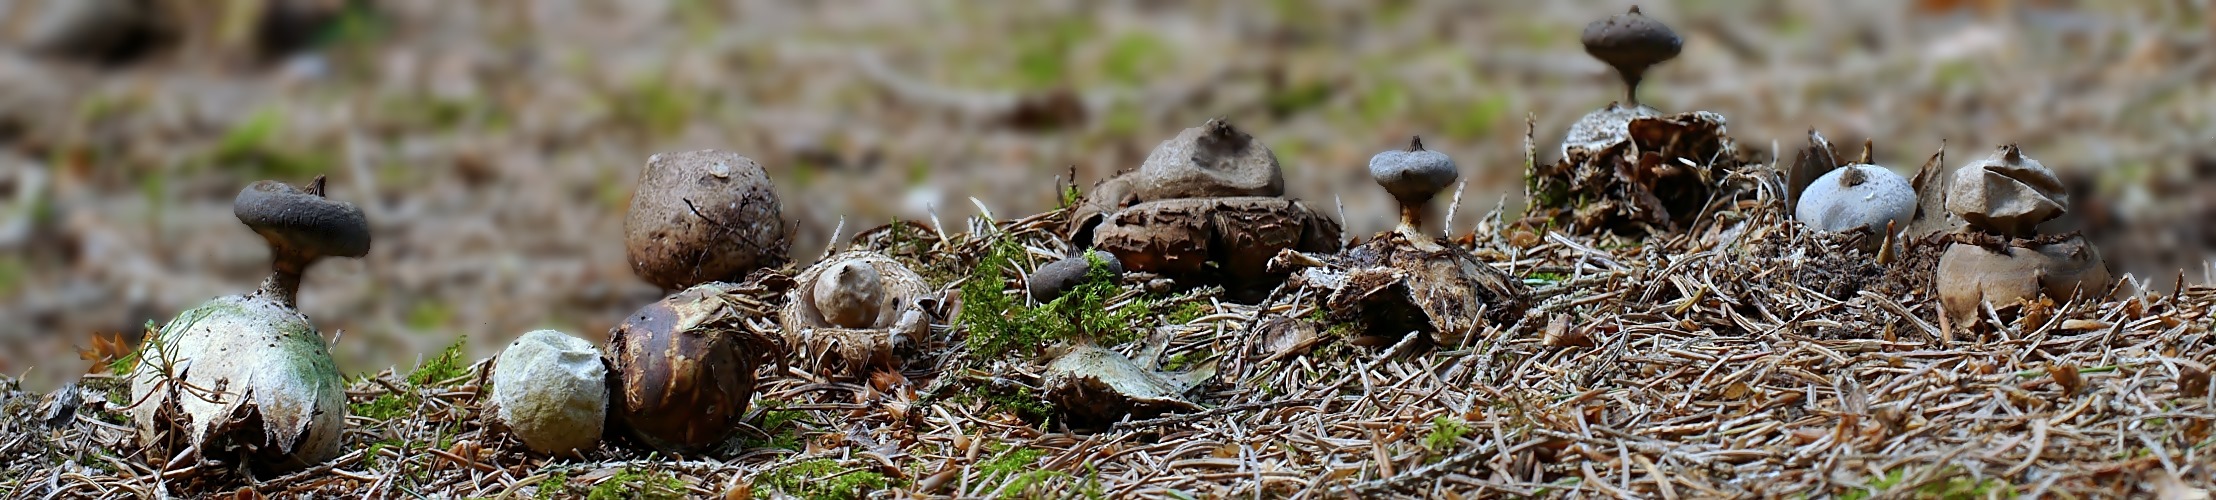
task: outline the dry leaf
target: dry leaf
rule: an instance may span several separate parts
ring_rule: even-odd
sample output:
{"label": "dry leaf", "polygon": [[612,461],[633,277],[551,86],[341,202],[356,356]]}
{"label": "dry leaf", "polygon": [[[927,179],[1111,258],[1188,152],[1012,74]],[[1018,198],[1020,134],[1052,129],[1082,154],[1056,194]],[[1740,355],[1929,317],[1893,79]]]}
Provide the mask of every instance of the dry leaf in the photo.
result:
{"label": "dry leaf", "polygon": [[2049,365],[2046,369],[2052,379],[2062,390],[2065,396],[2074,396],[2083,386],[2083,380],[2079,374],[2078,366],[2065,364],[2063,365]]}

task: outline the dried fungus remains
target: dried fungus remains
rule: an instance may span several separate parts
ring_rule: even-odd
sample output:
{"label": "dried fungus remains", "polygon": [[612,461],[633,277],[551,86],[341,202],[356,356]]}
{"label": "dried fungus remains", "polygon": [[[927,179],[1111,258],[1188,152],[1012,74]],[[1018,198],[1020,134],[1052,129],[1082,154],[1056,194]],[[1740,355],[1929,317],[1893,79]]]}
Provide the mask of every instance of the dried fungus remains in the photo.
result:
{"label": "dried fungus remains", "polygon": [[1161,371],[1158,365],[1158,349],[1136,361],[1116,351],[1089,345],[1080,345],[1057,357],[1047,365],[1044,381],[1046,397],[1073,422],[1082,425],[1102,425],[1130,417],[1142,418],[1173,411],[1191,411],[1201,408],[1184,395],[1215,374],[1214,364],[1182,372]]}
{"label": "dried fungus remains", "polygon": [[1506,325],[1521,320],[1529,304],[1529,292],[1520,280],[1490,266],[1463,247],[1413,240],[1403,233],[1389,232],[1341,254],[1310,260],[1320,265],[1299,272],[1300,283],[1330,292],[1321,300],[1333,321],[1351,323],[1367,334],[1392,338],[1411,333],[1427,335],[1440,345],[1457,346],[1489,324]]}
{"label": "dried fungus remains", "polygon": [[867,367],[895,365],[902,350],[913,348],[927,331],[936,304],[924,279],[905,265],[881,253],[870,251],[851,251],[831,256],[794,277],[797,284],[789,294],[779,317],[786,340],[794,349],[798,364],[808,368],[831,367],[835,373],[857,374]]}
{"label": "dried fungus remains", "polygon": [[1968,224],[1969,231],[1956,235],[1939,263],[1936,285],[1950,335],[1955,329],[1977,329],[1985,306],[2003,310],[2045,296],[2062,303],[2081,296],[2106,297],[2112,278],[2097,249],[2080,234],[2037,235],[2037,225],[2060,216],[2069,208],[2065,191],[2053,172],[2022,153],[2016,145],[2001,146],[1995,153],[1958,170],[1948,191],[1946,207]]}
{"label": "dried fungus remains", "polygon": [[[1620,141],[1612,138],[1613,131],[1573,132],[1573,137],[1596,136],[1593,142],[1565,145],[1565,158],[1553,163],[1533,163],[1533,171],[1526,173],[1527,197],[1532,205],[1531,216],[1583,234],[1610,232],[1627,235],[1659,234],[1688,229],[1699,223],[1701,214],[1729,206],[1748,195],[1754,182],[1737,174],[1743,167],[1753,163],[1749,152],[1739,149],[1727,134],[1723,116],[1708,111],[1656,116],[1635,116],[1625,122]],[[1612,126],[1614,114],[1604,117],[1609,124],[1580,124],[1579,129]]]}

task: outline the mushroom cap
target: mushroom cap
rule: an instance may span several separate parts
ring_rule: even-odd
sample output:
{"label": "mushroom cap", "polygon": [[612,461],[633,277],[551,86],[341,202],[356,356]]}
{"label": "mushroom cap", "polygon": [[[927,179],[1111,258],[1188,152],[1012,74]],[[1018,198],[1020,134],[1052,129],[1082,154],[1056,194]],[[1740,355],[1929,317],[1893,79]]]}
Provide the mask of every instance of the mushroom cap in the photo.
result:
{"label": "mushroom cap", "polygon": [[1682,50],[1682,39],[1666,25],[1644,14],[1634,5],[1627,13],[1615,15],[1587,24],[1581,35],[1581,40],[1589,54],[1626,72],[1640,71],[1649,66],[1674,58]]}
{"label": "mushroom cap", "polygon": [[1981,310],[1980,303],[1990,303],[1996,308],[2008,306],[2022,300],[2035,300],[2042,294],[2063,301],[2073,298],[2074,293],[2097,295],[2108,292],[2112,277],[2097,250],[2081,236],[2048,243],[2033,242],[2030,246],[2001,245],[1996,248],[1958,242],[1948,247],[1940,259],[1935,285],[1942,307],[1950,320],[1959,325],[1965,325],[1975,321]]}
{"label": "mushroom cap", "polygon": [[1131,193],[1144,201],[1180,198],[1242,196],[1282,196],[1285,190],[1282,170],[1274,154],[1260,141],[1221,118],[1215,118],[1200,126],[1186,129],[1174,138],[1164,141],[1153,150],[1136,173],[1137,179]]}
{"label": "mushroom cap", "polygon": [[645,281],[670,289],[681,289],[711,281],[737,281],[756,269],[779,267],[789,261],[790,237],[773,184],[763,168],[753,160],[736,153],[714,150],[653,154],[640,174],[624,226],[627,255],[635,273]]}
{"label": "mushroom cap", "polygon": [[310,192],[279,181],[265,180],[255,182],[243,189],[234,200],[234,213],[237,218],[267,240],[279,258],[296,257],[310,261],[325,256],[335,256],[357,258],[364,256],[371,246],[371,234],[363,212],[352,204],[326,198],[320,192],[320,183]]}
{"label": "mushroom cap", "polygon": [[1829,232],[1840,232],[1862,227],[1883,231],[1891,224],[1895,227],[1904,227],[1914,215],[1917,205],[1916,194],[1907,179],[1883,167],[1866,164],[1851,164],[1831,171],[1817,178],[1799,198],[1795,217],[1813,229]]}
{"label": "mushroom cap", "polygon": [[1369,171],[1375,181],[1404,205],[1421,205],[1454,183],[1458,177],[1457,167],[1453,160],[1442,152],[1423,149],[1419,138],[1413,139],[1410,148],[1403,150],[1391,150],[1379,153],[1371,158],[1368,165]]}
{"label": "mushroom cap", "polygon": [[2062,215],[2068,208],[2066,188],[2053,172],[2021,152],[2015,144],[2001,147],[1992,155],[1957,170],[1947,197],[1947,209],[1959,216],[1970,225],[1981,230],[2016,237],[2035,235],[2037,225]]}
{"label": "mushroom cap", "polygon": [[1123,266],[1114,254],[1098,249],[1064,258],[1038,267],[1026,278],[1026,289],[1034,300],[1042,303],[1049,302],[1084,283],[1091,269],[1092,255],[1100,260],[1118,284],[1122,282]]}
{"label": "mushroom cap", "polygon": [[874,326],[882,309],[885,287],[876,267],[866,262],[852,261],[841,261],[833,264],[825,270],[812,287],[812,298],[823,318],[833,326],[848,328],[864,328]]}

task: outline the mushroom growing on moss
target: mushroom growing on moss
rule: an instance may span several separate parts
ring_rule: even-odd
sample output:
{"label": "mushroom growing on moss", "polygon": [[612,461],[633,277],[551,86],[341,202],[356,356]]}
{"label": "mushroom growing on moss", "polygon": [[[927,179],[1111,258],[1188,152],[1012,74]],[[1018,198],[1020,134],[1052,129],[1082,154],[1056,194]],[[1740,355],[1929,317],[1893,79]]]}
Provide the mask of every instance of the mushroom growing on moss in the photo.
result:
{"label": "mushroom growing on moss", "polygon": [[767,313],[744,307],[747,302],[735,299],[743,285],[715,282],[694,286],[638,310],[612,331],[605,355],[610,364],[611,421],[643,445],[667,453],[692,453],[726,442],[746,412],[756,385],[755,368],[781,354],[783,347],[774,336],[751,329],[746,320]]}
{"label": "mushroom growing on moss", "polygon": [[2084,294],[2106,295],[2112,279],[2097,249],[2079,234],[2037,235],[2037,224],[2061,215],[2069,208],[2063,188],[2051,171],[2022,153],[2016,145],[2003,146],[1991,156],[1960,169],[1948,191],[1947,208],[1966,222],[1970,232],[1956,235],[1954,243],[1942,254],[1935,283],[1950,333],[1977,323],[1983,303],[2001,309],[2045,295],[2063,302]]}
{"label": "mushroom growing on moss", "polygon": [[832,256],[794,277],[797,285],[787,296],[788,300],[780,315],[783,335],[798,351],[799,365],[806,369],[830,367],[841,373],[856,374],[868,367],[893,363],[900,349],[914,345],[925,334],[930,322],[931,290],[922,277],[898,261],[878,252],[854,251]]}
{"label": "mushroom growing on moss", "polygon": [[184,446],[201,456],[235,456],[266,469],[289,471],[336,457],[348,413],[342,381],[322,336],[294,306],[303,273],[317,260],[329,256],[360,258],[371,248],[367,220],[355,205],[324,198],[324,178],[318,176],[305,190],[273,180],[251,184],[234,199],[234,215],[264,238],[271,252],[273,273],[254,293],[220,297],[180,314],[150,338],[146,356],[132,378],[133,417],[140,439],[165,459]]}
{"label": "mushroom growing on moss", "polygon": [[1112,277],[1112,283],[1120,285],[1124,268],[1115,255],[1104,251],[1093,250],[1065,258],[1040,266],[1026,278],[1026,290],[1033,300],[1040,303],[1049,302],[1084,283],[1095,261],[1106,267],[1107,274]]}
{"label": "mushroom growing on moss", "polygon": [[772,182],[759,164],[743,155],[717,150],[654,154],[641,172],[625,223],[626,251],[636,275],[667,290],[677,290],[712,281],[738,281],[755,269],[780,267],[789,261],[790,238]]}

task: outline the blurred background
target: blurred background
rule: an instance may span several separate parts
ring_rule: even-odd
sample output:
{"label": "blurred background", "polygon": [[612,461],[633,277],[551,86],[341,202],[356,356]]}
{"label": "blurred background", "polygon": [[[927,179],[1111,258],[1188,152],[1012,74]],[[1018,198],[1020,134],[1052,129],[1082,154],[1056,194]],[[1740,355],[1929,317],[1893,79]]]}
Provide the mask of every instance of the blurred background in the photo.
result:
{"label": "blurred background", "polygon": [[[1547,162],[1571,120],[1622,95],[1613,71],[1584,55],[1577,38],[1584,23],[1626,10],[1632,1],[1489,2],[1454,0],[1095,1],[975,2],[916,0],[823,1],[0,0],[0,330],[0,370],[46,386],[85,370],[75,353],[97,333],[131,336],[211,297],[250,291],[269,270],[264,243],[230,214],[230,199],[251,180],[328,178],[332,197],[361,205],[375,229],[368,258],[326,260],[306,278],[300,307],[328,335],[344,331],[335,353],[348,374],[408,365],[462,336],[482,356],[528,329],[553,328],[595,339],[661,291],[631,276],[620,229],[634,179],[652,152],[729,148],[762,162],[798,226],[794,255],[811,261],[842,217],[848,234],[898,218],[956,221],[974,214],[973,196],[1004,218],[1051,209],[1070,174],[1083,186],[1136,165],[1155,144],[1211,117],[1225,116],[1275,149],[1293,196],[1342,211],[1351,235],[1387,230],[1394,211],[1363,170],[1367,157],[1416,136],[1457,159],[1469,184],[1454,220],[1458,233],[1494,206],[1518,209],[1526,116]],[[1812,127],[1846,148],[1873,137],[1879,164],[1910,173],[1944,143],[1955,167],[2011,142],[2072,179],[2074,212],[2059,225],[2092,233],[2113,266],[2167,290],[2179,275],[2202,284],[2216,241],[2216,26],[2209,0],[1681,1],[1639,3],[1686,38],[1684,55],[1648,74],[1642,100],[1665,111],[1719,111],[1743,147],[1795,150]]]}

